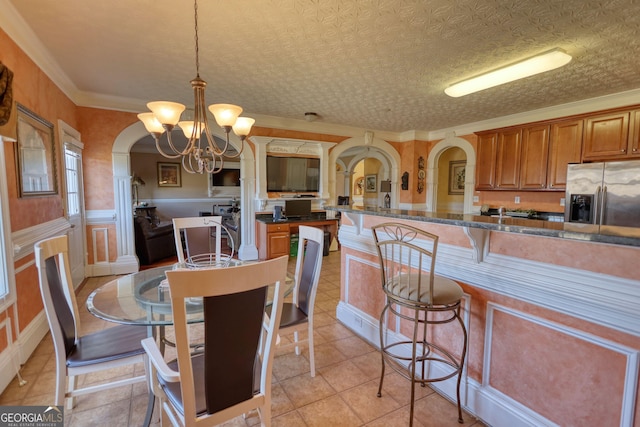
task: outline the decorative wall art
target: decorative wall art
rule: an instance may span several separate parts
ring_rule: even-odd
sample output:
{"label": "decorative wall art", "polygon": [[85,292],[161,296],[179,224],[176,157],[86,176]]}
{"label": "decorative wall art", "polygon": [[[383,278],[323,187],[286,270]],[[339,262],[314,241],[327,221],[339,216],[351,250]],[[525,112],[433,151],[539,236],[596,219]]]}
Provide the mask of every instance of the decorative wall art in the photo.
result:
{"label": "decorative wall art", "polygon": [[56,169],[57,162],[53,129],[53,124],[38,116],[18,103],[18,135],[16,149],[16,161],[18,176],[19,197],[54,195],[58,193]]}
{"label": "decorative wall art", "polygon": [[353,194],[356,195],[362,195],[364,191],[364,183],[365,179],[364,177],[361,177],[357,178],[354,184]]}
{"label": "decorative wall art", "polygon": [[402,176],[401,179],[401,189],[404,190],[408,190],[409,174],[409,172],[405,171]]}
{"label": "decorative wall art", "polygon": [[164,163],[158,162],[157,167],[158,187],[181,187],[181,174],[180,163]]}
{"label": "decorative wall art", "polygon": [[418,160],[418,170],[417,174],[418,178],[417,191],[420,195],[424,190],[425,186],[425,181],[426,173],[424,169],[424,159],[421,155]]}
{"label": "decorative wall art", "polygon": [[378,191],[377,190],[377,175],[366,175],[365,178],[365,192],[369,193]]}
{"label": "decorative wall art", "polygon": [[457,195],[464,194],[465,186],[465,173],[466,161],[462,160],[463,161],[451,161],[449,165],[449,185],[448,194],[453,195]]}

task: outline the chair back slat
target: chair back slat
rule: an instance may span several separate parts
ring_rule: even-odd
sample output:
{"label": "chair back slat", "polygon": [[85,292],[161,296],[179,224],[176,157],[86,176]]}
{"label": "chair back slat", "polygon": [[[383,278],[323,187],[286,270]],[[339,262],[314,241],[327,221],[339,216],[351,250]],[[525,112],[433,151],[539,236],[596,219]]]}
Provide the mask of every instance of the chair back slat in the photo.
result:
{"label": "chair back slat", "polygon": [[47,284],[52,302],[54,307],[54,315],[61,329],[64,343],[65,353],[68,356],[75,346],[76,336],[76,329],[75,320],[64,291],[59,269],[55,255],[45,259]]}
{"label": "chair back slat", "polygon": [[402,223],[384,223],[371,227],[378,252],[383,290],[395,299],[411,304],[418,301],[427,305],[432,304],[434,291],[435,258],[438,240],[438,236]]}
{"label": "chair back slat", "polygon": [[[287,270],[288,256],[275,259],[225,268],[191,269],[178,269],[165,272],[169,283],[174,324],[177,357],[180,379],[180,393],[186,418],[196,417],[196,394],[202,391],[195,389],[193,358],[190,348],[189,332],[186,306],[189,298],[203,297],[205,326],[204,372],[206,412],[213,416],[233,411],[250,401],[259,400],[270,394],[273,354],[277,332],[280,322]],[[275,284],[270,318],[264,317],[268,286]]]}
{"label": "chair back slat", "polygon": [[221,224],[222,220],[222,216],[204,216],[200,217],[173,218],[174,232],[174,236],[179,264],[196,263],[191,260],[199,259],[199,255],[208,254],[213,256],[206,258],[213,264],[223,265],[222,258],[228,259],[232,258],[235,248],[231,244],[231,254],[222,255],[222,240],[223,230],[227,230]]}
{"label": "chair back slat", "polygon": [[191,228],[184,229],[184,241],[187,260],[196,255],[214,252],[211,247],[211,232],[210,227],[197,227]]}
{"label": "chair back slat", "polygon": [[267,287],[235,294],[204,298],[205,338],[205,388],[207,412],[211,414],[249,399],[255,394],[255,372],[267,293]]}
{"label": "chair back slat", "polygon": [[322,251],[318,242],[312,240],[308,240],[306,246],[306,253],[304,254],[304,258],[299,287],[298,302],[298,306],[308,317],[309,311],[309,306],[311,298],[311,293],[313,289],[314,283],[318,283],[314,276],[319,273],[316,267],[319,259],[322,255]]}

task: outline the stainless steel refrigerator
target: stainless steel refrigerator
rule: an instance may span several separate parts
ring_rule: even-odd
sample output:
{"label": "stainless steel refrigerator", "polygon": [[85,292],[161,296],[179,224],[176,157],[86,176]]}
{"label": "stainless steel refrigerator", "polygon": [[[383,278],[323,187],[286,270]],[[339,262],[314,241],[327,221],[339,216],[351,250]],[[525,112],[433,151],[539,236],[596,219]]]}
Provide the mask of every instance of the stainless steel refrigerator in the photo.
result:
{"label": "stainless steel refrigerator", "polygon": [[589,233],[596,233],[635,237],[640,237],[640,160],[574,164],[568,165],[565,207],[565,230]]}

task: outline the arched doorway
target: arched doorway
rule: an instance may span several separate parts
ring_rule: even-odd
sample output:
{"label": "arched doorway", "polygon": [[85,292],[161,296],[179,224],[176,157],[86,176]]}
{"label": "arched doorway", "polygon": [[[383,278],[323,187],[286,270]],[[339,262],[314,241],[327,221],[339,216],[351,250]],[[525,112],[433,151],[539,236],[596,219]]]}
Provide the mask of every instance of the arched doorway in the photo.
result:
{"label": "arched doorway", "polygon": [[466,155],[464,151],[458,147],[451,147],[444,150],[439,157],[438,161],[437,192],[437,199],[436,212],[464,213],[464,196],[466,172]]}
{"label": "arched doorway", "polygon": [[[473,198],[476,161],[476,156],[475,151],[470,142],[462,138],[456,137],[452,133],[434,146],[430,152],[427,161],[427,203],[426,210],[429,212],[437,212],[438,198],[439,177],[441,176],[439,159],[447,150],[456,147],[461,150],[466,158],[466,163],[464,163],[464,185],[462,213],[471,213],[473,210]],[[447,170],[444,176],[448,176],[449,171]],[[448,179],[444,182],[448,184]]]}
{"label": "arched doorway", "polygon": [[[148,134],[141,122],[136,122],[125,129],[115,138],[112,151],[114,190],[115,221],[117,249],[117,256],[115,274],[124,274],[138,271],[138,263],[135,253],[135,244],[133,226],[133,211],[131,207],[132,194],[130,162],[130,150],[133,145]],[[244,150],[240,156],[241,182],[241,204],[243,210],[241,227],[248,232],[242,232],[242,241],[238,252],[240,259],[257,259],[258,252],[255,243],[255,233],[253,226],[255,215],[254,205],[251,197],[255,192],[255,162],[252,150]],[[230,144],[238,149],[239,142],[232,134]],[[215,134],[222,139],[226,137],[222,134]]]}
{"label": "arched doorway", "polygon": [[[376,170],[376,196],[380,198],[380,192],[378,187],[380,180],[391,180],[391,207],[398,206],[400,185],[400,177],[399,172],[401,160],[399,154],[392,146],[382,139],[376,138],[370,133],[365,133],[364,137],[354,137],[339,143],[329,154],[329,164],[333,165],[337,163],[345,167],[341,172],[345,178],[339,182],[343,187],[337,188],[336,167],[329,168],[329,189],[330,195],[329,199],[331,204],[337,204],[337,195],[347,195],[353,198],[354,186],[359,176],[354,176],[356,165],[366,159],[375,159],[380,163]],[[367,174],[365,167],[362,178]]]}

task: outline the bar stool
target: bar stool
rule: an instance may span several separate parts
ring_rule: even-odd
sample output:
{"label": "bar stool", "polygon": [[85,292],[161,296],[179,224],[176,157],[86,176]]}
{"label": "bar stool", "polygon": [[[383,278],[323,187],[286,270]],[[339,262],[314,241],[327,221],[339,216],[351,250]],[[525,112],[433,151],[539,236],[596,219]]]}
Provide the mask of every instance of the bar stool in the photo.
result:
{"label": "bar stool", "polygon": [[[415,393],[415,384],[420,383],[423,387],[428,383],[443,381],[457,376],[457,402],[459,423],[463,423],[460,395],[461,374],[463,370],[467,347],[467,332],[460,314],[463,290],[455,281],[435,274],[435,266],[438,236],[401,223],[384,223],[372,227],[380,264],[382,287],[386,295],[386,304],[380,316],[380,344],[382,360],[382,372],[377,396],[381,397],[386,364],[411,382],[410,427],[413,421]],[[458,321],[462,331],[462,351],[459,358],[450,351],[434,343],[431,338],[435,326]],[[390,340],[387,336],[386,322],[388,311],[399,319],[412,322],[411,339]]]}

